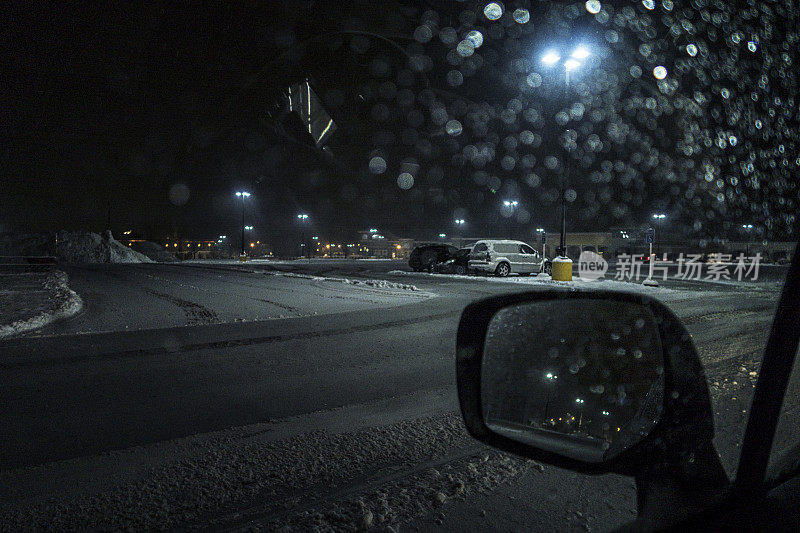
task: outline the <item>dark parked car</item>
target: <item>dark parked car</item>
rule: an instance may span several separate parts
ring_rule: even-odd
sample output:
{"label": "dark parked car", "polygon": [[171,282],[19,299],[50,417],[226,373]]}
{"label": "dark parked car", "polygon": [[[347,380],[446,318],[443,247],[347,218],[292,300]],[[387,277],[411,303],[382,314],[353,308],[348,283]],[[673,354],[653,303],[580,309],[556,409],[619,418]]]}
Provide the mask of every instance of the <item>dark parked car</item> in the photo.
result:
{"label": "dark parked car", "polygon": [[472,249],[471,247],[465,247],[457,250],[454,256],[442,263],[435,264],[435,270],[440,273],[456,274],[463,275],[469,272],[468,264],[469,260],[469,256]]}
{"label": "dark parked car", "polygon": [[434,243],[430,244],[424,244],[417,247],[411,252],[409,259],[409,266],[415,271],[427,271],[432,272],[435,266],[439,263],[443,263],[455,256],[458,249],[453,246],[443,244]]}

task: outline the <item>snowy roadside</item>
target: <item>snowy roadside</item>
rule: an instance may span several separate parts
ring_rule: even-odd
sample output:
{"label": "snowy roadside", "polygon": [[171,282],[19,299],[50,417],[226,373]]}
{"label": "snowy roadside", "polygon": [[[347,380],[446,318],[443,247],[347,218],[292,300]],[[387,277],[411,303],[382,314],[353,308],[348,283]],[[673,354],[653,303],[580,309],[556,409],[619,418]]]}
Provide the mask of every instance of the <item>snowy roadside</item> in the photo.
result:
{"label": "snowy roadside", "polygon": [[[118,530],[183,529],[192,526],[230,530],[249,529],[309,531],[313,529],[347,531],[378,529],[387,531],[477,492],[488,491],[536,464],[491,450],[468,437],[459,414],[453,411],[455,399],[439,390],[399,398],[273,421],[108,453],[0,473],[1,484],[11,488],[0,503],[0,531],[41,530],[56,524],[67,530]],[[91,466],[92,476],[82,474]],[[136,464],[151,464],[139,469]]]}
{"label": "snowy roadside", "polygon": [[43,273],[0,273],[0,339],[42,327],[56,320],[74,315],[81,310],[83,303],[80,297],[68,287],[68,276],[60,270]]}
{"label": "snowy roadside", "polygon": [[533,277],[523,276],[511,276],[502,278],[498,277],[418,272],[413,272],[402,270],[394,270],[387,273],[391,275],[402,275],[418,277],[443,278],[466,280],[477,282],[498,283],[506,283],[544,287],[553,287],[568,288],[572,290],[591,289],[613,289],[650,294],[655,293],[663,294],[676,292],[676,290],[663,287],[647,287],[636,283],[613,280],[591,281],[585,281],[576,276],[570,281],[553,281],[550,275],[542,274]]}

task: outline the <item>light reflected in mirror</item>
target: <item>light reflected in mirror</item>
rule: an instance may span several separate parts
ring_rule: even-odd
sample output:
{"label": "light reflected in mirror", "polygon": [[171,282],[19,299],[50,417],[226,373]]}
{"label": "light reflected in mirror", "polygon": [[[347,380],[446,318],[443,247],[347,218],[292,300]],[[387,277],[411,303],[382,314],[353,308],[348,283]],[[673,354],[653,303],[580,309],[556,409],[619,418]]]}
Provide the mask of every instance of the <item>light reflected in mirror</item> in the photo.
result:
{"label": "light reflected in mirror", "polygon": [[565,299],[528,302],[503,308],[490,321],[484,347],[481,381],[481,397],[484,420],[490,430],[519,442],[575,459],[591,462],[599,462],[611,459],[646,436],[658,421],[664,403],[663,350],[654,316],[648,308],[636,303],[599,299]]}

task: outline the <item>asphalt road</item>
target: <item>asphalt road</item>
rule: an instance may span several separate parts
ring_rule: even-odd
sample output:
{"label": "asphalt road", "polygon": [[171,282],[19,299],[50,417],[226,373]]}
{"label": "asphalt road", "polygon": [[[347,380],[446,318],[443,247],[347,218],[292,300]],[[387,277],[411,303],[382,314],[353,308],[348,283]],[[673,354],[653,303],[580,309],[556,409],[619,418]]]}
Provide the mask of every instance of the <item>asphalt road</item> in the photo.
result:
{"label": "asphalt road", "polygon": [[[419,528],[546,528],[568,523],[576,529],[604,528],[629,521],[634,504],[631,480],[619,477],[585,478],[553,468],[540,469],[481,447],[463,433],[456,411],[454,364],[455,331],[462,308],[482,296],[550,286],[534,279],[500,281],[392,272],[405,267],[395,262],[314,261],[236,264],[118,265],[67,268],[72,287],[87,304],[80,315],[22,337],[0,342],[0,416],[4,421],[0,445],[3,526],[44,523],[57,513],[63,523],[81,527],[118,527],[121,512],[132,527],[174,527],[193,523],[224,528],[271,527],[285,523],[303,529],[322,524],[348,528],[372,515],[373,525],[404,524]],[[779,292],[774,284],[727,285],[669,282],[653,293],[684,319],[706,367],[715,407],[716,443],[728,471],[733,472],[758,366]],[[536,515],[521,507],[516,514],[497,502],[532,492],[540,495]],[[247,463],[254,479],[243,483],[241,461],[268,451],[272,459]],[[131,504],[130,493],[135,490],[161,494],[161,507],[146,499]],[[590,494],[615,494],[594,504]]]}

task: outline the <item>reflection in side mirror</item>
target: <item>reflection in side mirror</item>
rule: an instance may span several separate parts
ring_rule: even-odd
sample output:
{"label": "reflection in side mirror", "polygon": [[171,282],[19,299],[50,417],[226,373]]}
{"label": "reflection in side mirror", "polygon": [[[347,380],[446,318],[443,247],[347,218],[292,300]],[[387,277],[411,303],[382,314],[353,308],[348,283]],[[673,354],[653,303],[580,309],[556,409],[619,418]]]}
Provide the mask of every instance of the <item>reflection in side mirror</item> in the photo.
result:
{"label": "reflection in side mirror", "polygon": [[612,459],[647,436],[659,420],[664,403],[664,354],[655,318],[649,308],[639,303],[602,299],[573,299],[532,301],[502,308],[491,318],[486,335],[481,370],[481,403],[484,422],[491,431],[518,442],[574,459],[594,463]]}

